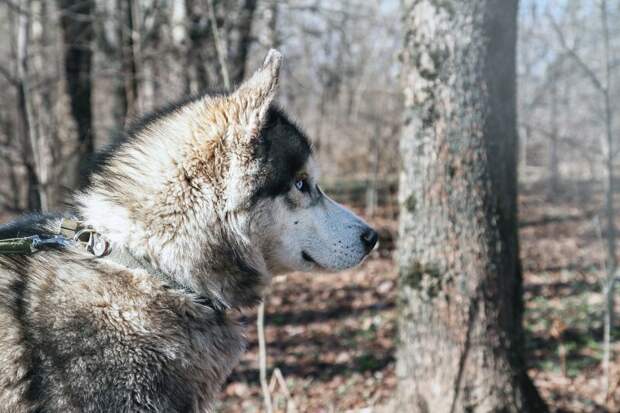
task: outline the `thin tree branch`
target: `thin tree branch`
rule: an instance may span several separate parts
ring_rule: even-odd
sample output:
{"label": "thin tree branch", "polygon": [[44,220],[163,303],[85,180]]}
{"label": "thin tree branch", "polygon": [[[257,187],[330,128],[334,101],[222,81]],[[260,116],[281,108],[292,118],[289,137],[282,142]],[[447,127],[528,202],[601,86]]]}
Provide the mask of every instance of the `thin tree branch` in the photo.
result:
{"label": "thin tree branch", "polygon": [[561,46],[572,59],[581,69],[590,80],[596,89],[601,92],[605,92],[606,88],[594,72],[583,60],[572,47],[568,46],[566,39],[558,23],[552,15],[551,13],[547,12],[546,15],[550,22],[553,29],[557,36]]}
{"label": "thin tree branch", "polygon": [[258,308],[257,323],[257,330],[259,346],[259,365],[260,381],[264,399],[266,413],[272,413],[273,409],[271,400],[271,396],[267,379],[266,368],[267,361],[266,360],[266,343],[264,325],[264,317],[265,303],[263,299]]}

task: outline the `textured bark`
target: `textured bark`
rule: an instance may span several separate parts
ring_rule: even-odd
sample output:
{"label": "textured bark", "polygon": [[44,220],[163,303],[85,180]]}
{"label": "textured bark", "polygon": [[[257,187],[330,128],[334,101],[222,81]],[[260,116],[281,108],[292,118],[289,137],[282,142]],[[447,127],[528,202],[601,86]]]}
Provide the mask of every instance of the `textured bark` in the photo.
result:
{"label": "textured bark", "polygon": [[6,177],[6,181],[8,189],[5,193],[0,193],[0,206],[7,211],[23,213],[20,192],[20,184],[16,173],[17,159],[17,154],[13,150],[11,143],[19,140],[14,122],[13,117],[0,113],[0,122],[2,133],[6,140],[0,138],[0,148],[4,149],[0,151],[0,162],[3,169],[0,169],[0,174]]}
{"label": "textured bark", "polygon": [[75,177],[85,176],[81,171],[88,160],[94,152],[93,115],[92,110],[92,64],[93,58],[92,45],[94,38],[94,14],[95,4],[93,0],[86,0],[77,2],[70,0],[58,0],[61,16],[60,20],[64,45],[64,66],[67,92],[70,100],[71,114],[77,127],[78,137],[78,154],[80,161]]}
{"label": "textured bark", "polygon": [[229,65],[231,72],[231,80],[232,84],[240,84],[245,77],[247,60],[252,40],[251,34],[254,17],[257,5],[257,0],[243,0],[241,6],[237,20],[234,41],[231,48],[233,52],[229,59]]}
{"label": "textured bark", "polygon": [[[17,89],[17,104],[19,119],[19,130],[21,153],[26,171],[27,181],[27,206],[29,211],[42,211],[44,196],[40,182],[37,167],[37,143],[36,128],[33,123],[31,97],[29,90],[29,63],[30,55],[29,48],[31,28],[31,23],[29,15],[19,13],[18,18],[16,41],[17,61],[16,85]],[[30,12],[32,3],[28,0],[24,5],[24,9]]]}
{"label": "textured bark", "polygon": [[405,43],[403,53],[403,76],[406,104],[404,131],[401,139],[402,169],[400,187],[401,215],[399,256],[400,278],[400,341],[397,357],[399,411],[442,412],[545,412],[546,408],[527,375],[523,356],[522,297],[517,228],[517,145],[515,87],[516,0],[403,0]]}
{"label": "textured bark", "polygon": [[126,124],[132,120],[140,112],[139,97],[139,81],[136,51],[138,45],[136,41],[137,34],[135,16],[135,8],[140,4],[132,0],[117,0],[117,8],[120,15],[119,35],[120,43],[121,70],[122,82],[119,86],[123,95],[123,108],[122,121]]}

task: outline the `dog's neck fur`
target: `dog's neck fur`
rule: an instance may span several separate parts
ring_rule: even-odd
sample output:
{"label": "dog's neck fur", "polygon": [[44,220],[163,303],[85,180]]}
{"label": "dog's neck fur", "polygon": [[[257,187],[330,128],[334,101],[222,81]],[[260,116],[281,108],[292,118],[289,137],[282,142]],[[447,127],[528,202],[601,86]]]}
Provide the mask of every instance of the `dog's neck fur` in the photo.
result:
{"label": "dog's neck fur", "polygon": [[263,246],[255,242],[260,238],[252,234],[250,206],[258,165],[254,152],[267,118],[268,110],[276,92],[281,55],[273,49],[267,56],[262,68],[229,95],[216,97],[206,96],[169,113],[161,120],[148,123],[139,130],[131,132],[133,141],[121,146],[99,173],[93,174],[90,188],[78,198],[78,207],[83,219],[110,240],[112,245],[127,248],[133,255],[150,261],[153,265],[199,293],[209,293],[233,308],[257,304],[270,277],[262,252]]}
{"label": "dog's neck fur", "polygon": [[[237,234],[227,233],[217,221],[206,222],[198,228],[177,228],[175,236],[170,237],[163,227],[159,233],[146,227],[144,223],[137,221],[127,209],[96,191],[89,191],[82,195],[79,216],[111,242],[112,248],[124,248],[134,256],[147,261],[154,267],[166,273],[177,282],[201,295],[214,296],[228,307],[234,308],[255,305],[260,301],[263,291],[270,279],[270,275],[261,256],[251,245],[250,240],[239,239]],[[241,227],[247,224],[243,222],[235,223]],[[231,217],[235,222],[240,219]]]}
{"label": "dog's neck fur", "polygon": [[214,296],[228,307],[234,308],[254,305],[258,303],[270,277],[262,258],[244,242],[234,239],[234,234],[228,234],[207,224],[201,229],[205,233],[190,235],[191,229],[186,230],[187,237],[178,236],[176,240],[164,241],[160,234],[154,234],[141,223],[132,219],[129,212],[123,207],[107,200],[97,193],[86,193],[82,198],[82,205],[79,209],[79,214],[86,224],[92,226],[111,242],[112,248],[124,248],[136,257],[147,261],[154,267],[166,273],[177,282],[201,295]]}

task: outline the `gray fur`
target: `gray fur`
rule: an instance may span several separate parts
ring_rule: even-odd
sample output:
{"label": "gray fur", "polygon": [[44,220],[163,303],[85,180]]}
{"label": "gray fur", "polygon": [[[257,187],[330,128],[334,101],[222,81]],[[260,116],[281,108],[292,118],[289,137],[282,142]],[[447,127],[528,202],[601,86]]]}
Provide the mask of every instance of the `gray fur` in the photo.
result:
{"label": "gray fur", "polygon": [[0,257],[1,276],[0,281],[0,404],[5,411],[84,412],[123,411],[166,412],[201,411],[206,409],[239,356],[243,347],[239,328],[224,315],[198,303],[181,291],[165,289],[162,282],[142,271],[130,270],[105,261],[86,256],[80,251],[50,252],[30,256]]}

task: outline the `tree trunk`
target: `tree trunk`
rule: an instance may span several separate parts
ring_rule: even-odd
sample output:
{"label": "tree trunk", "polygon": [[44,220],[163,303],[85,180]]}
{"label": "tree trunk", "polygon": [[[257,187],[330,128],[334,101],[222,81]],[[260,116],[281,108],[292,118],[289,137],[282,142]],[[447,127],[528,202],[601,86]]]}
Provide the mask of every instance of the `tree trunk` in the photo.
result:
{"label": "tree trunk", "polygon": [[[29,211],[40,211],[42,210],[45,197],[40,184],[39,176],[37,166],[37,146],[36,128],[33,124],[32,115],[32,106],[30,101],[29,78],[29,55],[30,32],[31,24],[29,14],[20,13],[17,17],[18,20],[16,41],[17,45],[17,66],[17,107],[18,109],[21,143],[20,143],[22,155],[27,177],[27,207]],[[24,6],[24,10],[31,11],[31,2],[27,1]]]}
{"label": "tree trunk", "polygon": [[0,200],[2,200],[1,207],[6,210],[14,212],[22,212],[22,207],[20,193],[20,183],[16,171],[18,163],[18,152],[10,142],[18,142],[18,137],[12,116],[4,116],[4,114],[0,114],[0,124],[2,128],[2,133],[7,139],[0,141],[0,160],[3,168],[0,173],[6,173],[7,192],[0,195]]}
{"label": "tree trunk", "polygon": [[121,68],[119,88],[119,96],[121,97],[122,111],[120,118],[120,125],[127,125],[139,112],[139,83],[137,61],[135,53],[137,48],[136,41],[137,34],[135,16],[135,10],[138,5],[134,0],[117,0],[117,9],[120,16],[119,30],[118,34],[120,42],[119,46],[120,52]]}
{"label": "tree trunk", "polygon": [[400,283],[400,342],[397,354],[398,395],[399,411],[442,412],[543,412],[547,410],[527,374],[523,354],[522,287],[517,228],[517,134],[516,130],[515,61],[517,0],[404,0],[405,43],[403,53],[403,76],[405,95],[405,123],[401,140],[402,168],[400,187],[401,214],[399,255]]}
{"label": "tree trunk", "polygon": [[549,168],[550,198],[555,199],[560,192],[559,163],[558,143],[559,137],[558,102],[557,77],[554,75],[551,80],[550,91],[551,108],[550,113],[551,118],[549,121],[551,127],[549,139],[550,139],[549,156]]}
{"label": "tree trunk", "polygon": [[605,113],[605,125],[607,149],[606,167],[607,171],[607,184],[605,196],[606,201],[607,229],[607,273],[604,288],[605,300],[604,323],[604,350],[603,361],[605,394],[609,396],[610,386],[610,363],[613,358],[611,343],[612,330],[614,326],[616,272],[618,267],[616,252],[617,237],[615,204],[614,200],[615,186],[615,178],[614,163],[616,152],[613,133],[614,115],[611,93],[611,80],[612,50],[610,46],[610,36],[607,4],[606,0],[602,0],[599,5],[603,30],[605,73],[603,93]]}
{"label": "tree trunk", "polygon": [[368,183],[366,191],[366,196],[365,215],[368,217],[373,217],[378,206],[378,189],[379,169],[381,153],[382,129],[381,124],[377,119],[375,126],[374,132],[370,141],[370,147],[368,153],[369,172],[368,175]]}
{"label": "tree trunk", "polygon": [[278,48],[280,44],[280,40],[278,32],[278,0],[269,0],[265,8],[264,12],[265,26],[266,26],[264,31],[261,35],[261,43],[270,47],[274,48]]}
{"label": "tree trunk", "polygon": [[241,83],[245,76],[247,60],[250,47],[252,42],[251,31],[258,0],[243,0],[236,25],[236,41],[231,49],[234,53],[229,58],[229,65],[231,72],[231,82],[233,85]]}
{"label": "tree trunk", "polygon": [[94,13],[95,5],[94,0],[86,0],[77,2],[70,0],[58,0],[61,16],[60,20],[64,44],[64,66],[67,92],[70,100],[71,114],[77,127],[78,137],[78,151],[79,161],[77,165],[76,177],[78,177],[75,183],[79,185],[83,184],[84,170],[86,164],[94,152],[93,116],[92,111],[92,63],[93,59],[92,44],[94,37]]}
{"label": "tree trunk", "polygon": [[209,55],[209,49],[214,47],[210,37],[209,23],[206,13],[202,12],[195,0],[185,0],[185,11],[187,18],[188,25],[187,32],[188,44],[186,56],[187,62],[187,71],[186,88],[187,93],[192,93],[192,88],[191,86],[192,80],[190,75],[192,67],[195,74],[198,91],[204,91],[209,86],[209,77],[206,66]]}
{"label": "tree trunk", "polygon": [[[165,53],[168,39],[166,34],[171,32],[172,16],[175,6],[164,0],[155,2],[151,7],[152,12],[155,16],[153,25],[147,35],[143,37],[143,43],[147,45],[151,50],[155,51],[155,56],[149,56],[143,63],[143,68],[148,62],[151,72],[150,84],[151,92],[149,106],[149,111],[162,106],[165,102],[165,96],[162,90],[162,85],[167,83],[167,77],[171,69],[169,62],[166,58],[163,62],[159,55]],[[147,102],[143,102],[145,106]]]}

